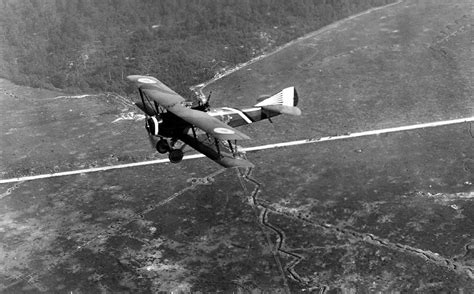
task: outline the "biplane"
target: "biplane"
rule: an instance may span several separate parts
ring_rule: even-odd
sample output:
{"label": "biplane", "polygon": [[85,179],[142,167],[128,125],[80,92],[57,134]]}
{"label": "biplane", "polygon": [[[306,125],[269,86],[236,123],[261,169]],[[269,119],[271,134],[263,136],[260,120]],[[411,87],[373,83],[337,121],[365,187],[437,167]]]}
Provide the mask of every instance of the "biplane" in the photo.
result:
{"label": "biplane", "polygon": [[260,97],[253,107],[245,109],[227,107],[215,108],[209,107],[210,95],[206,98],[202,99],[196,104],[188,101],[154,77],[137,75],[131,75],[126,77],[137,86],[140,97],[140,101],[134,104],[146,114],[145,126],[151,142],[158,152],[163,154],[167,153],[171,163],[179,163],[183,158],[183,148],[188,145],[224,167],[253,167],[254,165],[243,157],[238,148],[237,141],[251,139],[247,135],[234,128],[266,119],[271,122],[271,118],[280,114],[301,115],[301,110],[297,107],[298,95],[295,87],[288,87],[274,95]]}

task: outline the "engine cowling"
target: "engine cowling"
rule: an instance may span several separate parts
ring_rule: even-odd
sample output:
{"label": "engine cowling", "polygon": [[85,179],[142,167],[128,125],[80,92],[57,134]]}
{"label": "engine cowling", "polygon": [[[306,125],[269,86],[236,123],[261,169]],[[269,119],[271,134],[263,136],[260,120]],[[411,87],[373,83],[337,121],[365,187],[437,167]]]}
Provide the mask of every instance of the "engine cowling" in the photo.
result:
{"label": "engine cowling", "polygon": [[162,121],[155,116],[151,116],[153,117],[148,118],[146,122],[146,128],[147,130],[151,135],[158,136],[159,130],[159,123]]}

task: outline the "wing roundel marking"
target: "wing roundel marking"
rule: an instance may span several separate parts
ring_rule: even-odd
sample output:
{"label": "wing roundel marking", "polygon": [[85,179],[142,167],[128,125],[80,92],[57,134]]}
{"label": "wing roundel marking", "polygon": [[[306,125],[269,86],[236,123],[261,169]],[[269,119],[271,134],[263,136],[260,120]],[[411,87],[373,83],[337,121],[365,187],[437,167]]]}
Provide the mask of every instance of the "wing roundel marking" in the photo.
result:
{"label": "wing roundel marking", "polygon": [[151,84],[156,83],[156,81],[150,78],[144,77],[140,78],[138,78],[137,81],[141,83],[147,84]]}
{"label": "wing roundel marking", "polygon": [[219,134],[234,134],[235,132],[233,130],[225,128],[217,127],[219,128],[214,128],[214,132],[218,133]]}

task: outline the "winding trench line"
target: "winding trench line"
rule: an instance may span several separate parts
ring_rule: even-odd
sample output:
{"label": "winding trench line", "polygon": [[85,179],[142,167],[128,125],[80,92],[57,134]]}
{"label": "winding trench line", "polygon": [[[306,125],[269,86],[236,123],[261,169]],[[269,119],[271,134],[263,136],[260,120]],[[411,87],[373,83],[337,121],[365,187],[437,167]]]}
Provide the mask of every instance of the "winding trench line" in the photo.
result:
{"label": "winding trench line", "polygon": [[269,210],[281,215],[284,215],[290,218],[299,220],[314,227],[317,227],[330,232],[337,234],[348,236],[357,240],[357,241],[369,243],[374,245],[381,246],[404,253],[406,253],[420,257],[427,261],[446,268],[455,272],[458,274],[466,274],[470,279],[474,279],[474,267],[466,265],[452,259],[443,257],[437,253],[428,250],[424,250],[407,245],[390,241],[390,240],[376,236],[370,233],[363,233],[341,226],[332,225],[323,221],[318,222],[312,220],[307,216],[303,216],[294,212],[286,211],[283,209],[275,209],[269,204],[260,204],[263,205]]}
{"label": "winding trench line", "polygon": [[[285,293],[291,293],[289,286],[282,263],[279,257],[278,252],[278,248],[275,248],[273,245],[267,230],[265,230],[266,225],[265,218],[267,211],[266,207],[258,204],[256,197],[260,190],[261,184],[253,179],[249,181],[253,168],[246,168],[245,173],[241,173],[239,169],[236,169],[237,174],[241,185],[244,192],[248,197],[249,202],[250,206],[255,210],[256,216],[259,221],[258,224],[265,238],[268,247],[273,248],[271,251],[276,264],[280,272],[284,285],[285,289]],[[251,182],[255,187],[253,191],[249,194],[246,186],[243,180]]]}
{"label": "winding trench line", "polygon": [[191,185],[173,194],[169,197],[155,204],[149,205],[147,209],[139,213],[141,215],[145,214],[157,208],[166,204],[181,195],[190,190],[194,190],[197,187],[201,185],[207,185],[213,182],[215,177],[220,174],[227,170],[224,168],[222,168],[202,178],[195,178]]}
{"label": "winding trench line", "polygon": [[[270,210],[268,209],[267,205],[262,205],[261,201],[257,201],[257,196],[261,189],[261,184],[251,176],[253,169],[249,167],[243,175],[238,171],[239,179],[243,179],[255,186],[255,188],[249,196],[251,206],[261,211],[258,217],[260,225],[275,233],[277,236],[277,240],[274,246],[271,245],[271,241],[267,233],[264,231],[269,246],[275,248],[272,251],[276,262],[284,279],[287,292],[290,293],[290,289],[287,281],[285,271],[289,274],[290,278],[298,283],[307,284],[307,281],[298,274],[294,268],[305,258],[303,256],[293,253],[289,250],[287,250],[285,245],[286,235],[284,231],[276,226],[271,224],[268,220],[268,214]],[[279,253],[293,258],[284,268],[279,257]],[[241,183],[244,191],[248,196],[248,191],[242,180]]]}
{"label": "winding trench line", "polygon": [[262,222],[264,225],[274,232],[277,236],[276,248],[278,252],[282,253],[293,258],[293,260],[285,266],[285,270],[289,273],[291,278],[296,281],[300,283],[307,283],[294,269],[296,265],[302,261],[304,257],[298,254],[293,253],[288,250],[284,249],[285,245],[286,235],[284,231],[276,226],[268,222],[268,211],[269,211],[266,207],[263,214]]}
{"label": "winding trench line", "polygon": [[15,183],[12,187],[8,188],[5,192],[0,194],[0,200],[5,197],[9,195],[16,189],[17,189],[22,182],[19,182]]}
{"label": "winding trench line", "polygon": [[[453,259],[443,257],[437,253],[427,250],[417,248],[407,245],[390,241],[390,240],[376,236],[370,233],[362,233],[342,226],[338,226],[322,221],[317,222],[310,219],[310,216],[303,215],[283,208],[277,209],[271,206],[271,203],[257,198],[261,185],[257,180],[251,177],[252,170],[250,167],[246,173],[242,175],[242,178],[256,186],[250,197],[252,206],[260,208],[261,212],[259,218],[260,223],[277,235],[277,240],[275,246],[277,252],[285,255],[290,256],[294,259],[284,267],[291,279],[307,286],[310,285],[310,279],[299,275],[295,268],[304,258],[303,256],[293,253],[291,249],[287,249],[285,245],[286,235],[284,231],[268,222],[268,213],[273,213],[301,221],[312,226],[338,235],[342,235],[360,242],[368,243],[373,245],[380,246],[403,253],[417,256],[429,262],[448,269],[458,274],[465,275],[474,280],[474,267],[464,264]],[[245,192],[248,193],[247,188],[241,183]],[[466,253],[470,249],[466,247]]]}

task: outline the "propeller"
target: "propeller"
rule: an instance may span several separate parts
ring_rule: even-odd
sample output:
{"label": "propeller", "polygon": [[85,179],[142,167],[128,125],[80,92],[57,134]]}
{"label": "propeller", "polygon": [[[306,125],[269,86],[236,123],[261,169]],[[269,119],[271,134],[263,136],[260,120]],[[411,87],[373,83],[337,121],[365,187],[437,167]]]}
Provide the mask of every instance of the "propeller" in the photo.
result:
{"label": "propeller", "polygon": [[145,127],[147,131],[148,137],[148,139],[152,148],[154,149],[156,145],[156,142],[153,135],[151,134],[149,124],[149,117],[147,117],[145,121]]}
{"label": "propeller", "polygon": [[209,105],[212,93],[212,91],[210,91],[206,99],[204,100],[206,101],[203,101],[208,107]]}
{"label": "propeller", "polygon": [[202,107],[206,110],[208,110],[210,107],[210,100],[212,92],[211,90],[207,97],[202,97],[201,102]]}

